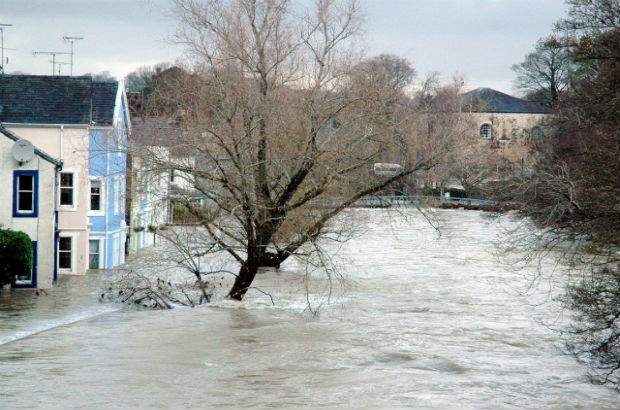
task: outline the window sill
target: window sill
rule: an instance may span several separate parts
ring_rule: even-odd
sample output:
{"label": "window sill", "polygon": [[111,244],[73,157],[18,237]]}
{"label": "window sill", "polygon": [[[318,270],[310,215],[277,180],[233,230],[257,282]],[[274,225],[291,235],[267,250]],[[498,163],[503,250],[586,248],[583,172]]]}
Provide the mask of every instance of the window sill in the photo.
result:
{"label": "window sill", "polygon": [[31,281],[16,281],[13,286],[15,287],[13,288],[31,288],[35,287],[35,284]]}
{"label": "window sill", "polygon": [[36,218],[39,216],[35,213],[14,213],[13,216],[15,218]]}

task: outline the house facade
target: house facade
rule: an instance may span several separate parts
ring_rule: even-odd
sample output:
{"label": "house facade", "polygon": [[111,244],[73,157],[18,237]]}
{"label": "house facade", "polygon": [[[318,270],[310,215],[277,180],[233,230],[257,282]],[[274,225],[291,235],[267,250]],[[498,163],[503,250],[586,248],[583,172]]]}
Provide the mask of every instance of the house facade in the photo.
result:
{"label": "house facade", "polygon": [[[147,157],[132,156],[132,183],[128,194],[131,199],[129,207],[130,232],[129,237],[129,253],[134,253],[143,248],[155,245],[157,241],[156,231],[170,222],[170,203],[169,199],[170,179],[170,172],[156,169]],[[167,157],[168,148],[164,147],[150,147],[151,150],[155,150],[161,157]]]}
{"label": "house facade", "polygon": [[[26,75],[0,75],[0,124],[17,136],[31,142],[40,149],[64,164],[59,176],[57,194],[58,208],[58,244],[56,254],[49,256],[56,259],[58,273],[84,275],[91,265],[91,254],[97,255],[97,267],[111,267],[123,261],[124,234],[114,231],[124,218],[121,191],[125,174],[123,156],[115,149],[115,158],[109,151],[122,144],[128,129],[128,117],[119,114],[117,122],[113,113],[122,111],[123,89],[118,83],[99,83],[87,77],[36,76]],[[100,214],[94,214],[91,208],[99,200]],[[110,245],[106,230],[112,238],[119,239],[116,245]],[[103,255],[109,249],[117,254]],[[109,215],[109,208],[119,213]],[[107,139],[115,142],[102,143]],[[112,182],[108,181],[111,176],[115,178]],[[106,259],[112,263],[106,264]]]}
{"label": "house facade", "polygon": [[471,135],[481,143],[487,145],[503,158],[512,163],[527,161],[531,145],[542,139],[548,131],[546,123],[551,113],[550,109],[540,104],[523,100],[489,88],[479,88],[463,95],[464,104],[463,110],[472,126]]}
{"label": "house facade", "polygon": [[[6,187],[4,198],[0,203],[0,224],[3,228],[24,232],[31,238],[33,246],[33,265],[30,275],[16,278],[15,287],[34,287],[43,289],[51,287],[57,276],[57,264],[56,258],[58,246],[57,226],[58,222],[57,186],[62,163],[56,159],[27,143],[23,144],[22,139],[0,126],[0,186]],[[16,149],[26,152],[27,155],[15,155]]]}
{"label": "house facade", "polygon": [[135,253],[140,249],[154,245],[157,241],[156,230],[171,222],[171,211],[170,192],[175,179],[175,173],[166,166],[170,159],[170,144],[175,142],[169,138],[171,134],[176,135],[176,131],[172,133],[166,121],[160,118],[135,117],[133,122],[134,126],[131,137],[130,150],[135,155],[130,155],[128,161],[128,196],[127,200],[129,232],[128,253]]}
{"label": "house facade", "polygon": [[89,131],[89,155],[88,218],[89,222],[88,269],[112,268],[124,263],[127,227],[125,221],[126,169],[126,146],[130,128],[130,122],[124,88],[115,82],[93,83],[93,106],[92,125]]}

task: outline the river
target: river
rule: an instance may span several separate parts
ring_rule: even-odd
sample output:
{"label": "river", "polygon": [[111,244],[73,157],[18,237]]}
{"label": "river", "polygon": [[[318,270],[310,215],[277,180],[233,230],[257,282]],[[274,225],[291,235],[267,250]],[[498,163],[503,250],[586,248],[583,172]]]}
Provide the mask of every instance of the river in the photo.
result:
{"label": "river", "polygon": [[474,211],[437,211],[440,235],[419,216],[375,210],[350,211],[368,217],[367,229],[340,247],[338,254],[343,278],[334,287],[328,304],[323,281],[313,281],[308,297],[319,313],[308,312],[303,269],[293,262],[259,276],[255,285],[274,296],[275,305],[262,293],[251,291],[242,303],[225,301],[193,309],[177,308],[167,311],[138,310],[97,301],[102,275],[63,278],[53,290],[39,296],[23,289],[0,293],[0,409],[85,409],[286,408],[543,409],[617,409],[620,405],[618,394],[612,388],[588,383],[586,366],[563,353],[561,339],[553,329],[566,320],[549,301],[549,289],[540,287],[523,294],[531,279],[527,272],[515,273],[501,265],[493,254],[495,241],[502,236],[502,225],[513,223],[508,216],[498,220]]}

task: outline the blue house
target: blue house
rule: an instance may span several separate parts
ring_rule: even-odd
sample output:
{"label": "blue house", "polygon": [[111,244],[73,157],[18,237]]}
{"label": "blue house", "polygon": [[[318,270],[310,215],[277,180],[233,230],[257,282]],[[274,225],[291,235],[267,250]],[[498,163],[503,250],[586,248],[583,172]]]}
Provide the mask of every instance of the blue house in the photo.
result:
{"label": "blue house", "polygon": [[89,205],[88,216],[89,226],[88,269],[114,268],[124,262],[126,236],[127,230],[125,219],[126,165],[126,147],[130,126],[129,114],[126,96],[123,85],[116,82],[92,82],[92,121],[89,130]]}

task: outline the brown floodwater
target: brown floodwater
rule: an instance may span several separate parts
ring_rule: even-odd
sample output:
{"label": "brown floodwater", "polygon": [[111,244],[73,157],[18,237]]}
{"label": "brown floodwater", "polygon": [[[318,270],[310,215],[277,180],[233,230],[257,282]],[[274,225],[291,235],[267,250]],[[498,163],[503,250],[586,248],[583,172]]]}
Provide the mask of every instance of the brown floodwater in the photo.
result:
{"label": "brown floodwater", "polygon": [[[193,309],[180,307],[167,311],[139,310],[97,301],[105,274],[63,278],[53,290],[39,296],[24,290],[0,292],[0,409],[86,409],[291,408],[538,409],[618,409],[620,399],[614,389],[588,383],[587,367],[563,352],[561,339],[553,329],[566,320],[549,300],[549,289],[537,288],[526,294],[522,293],[529,283],[527,272],[515,273],[501,265],[493,254],[495,240],[503,234],[499,221],[478,212],[438,211],[441,236],[418,216],[385,218],[386,210],[357,210],[367,218],[367,230],[344,244],[326,244],[338,253],[341,278],[335,281],[328,301],[327,282],[315,276],[309,284],[303,267],[293,261],[259,276],[256,285],[273,296],[275,305],[263,294],[252,290],[244,302],[223,301]],[[308,301],[318,310],[318,315],[308,311]],[[514,223],[503,217],[503,225]]]}

